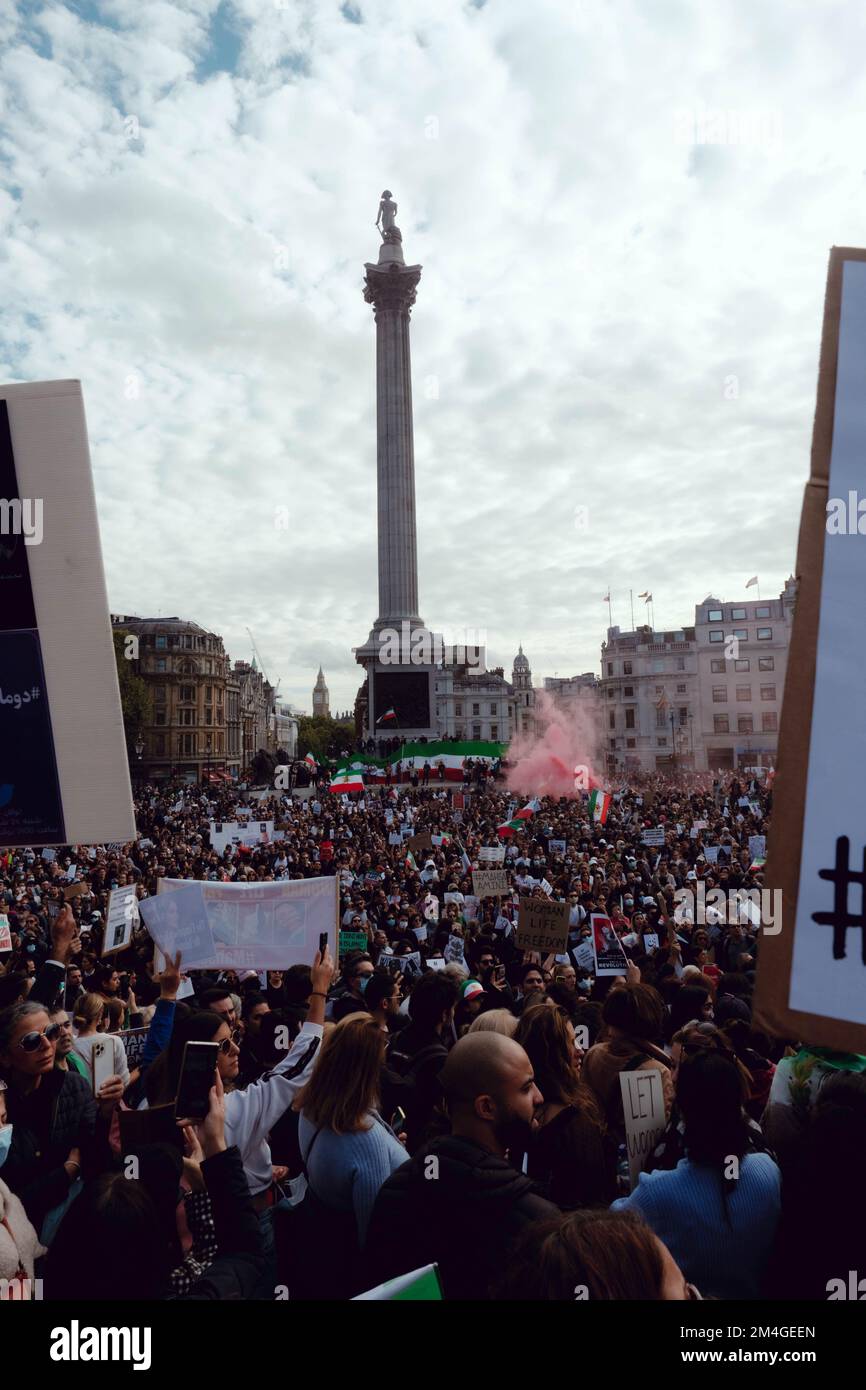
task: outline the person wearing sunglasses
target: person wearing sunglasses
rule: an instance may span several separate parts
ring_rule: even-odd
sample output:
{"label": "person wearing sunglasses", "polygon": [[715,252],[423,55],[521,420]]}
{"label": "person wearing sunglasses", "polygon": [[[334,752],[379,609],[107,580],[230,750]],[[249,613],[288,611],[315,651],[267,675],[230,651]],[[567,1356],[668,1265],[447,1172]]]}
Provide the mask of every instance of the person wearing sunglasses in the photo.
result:
{"label": "person wearing sunglasses", "polygon": [[22,1001],[0,1011],[0,1075],[7,1085],[6,1099],[9,1120],[14,1130],[4,1168],[4,1180],[20,1199],[43,1244],[47,1244],[46,1217],[63,1209],[75,1181],[103,1170],[112,1161],[108,1138],[111,1115],[122,1094],[121,1078],[111,1077],[101,1086],[99,1097],[94,1099],[89,1082],[72,1070],[55,1069],[56,1045],[62,1029],[50,1019],[44,1004]]}

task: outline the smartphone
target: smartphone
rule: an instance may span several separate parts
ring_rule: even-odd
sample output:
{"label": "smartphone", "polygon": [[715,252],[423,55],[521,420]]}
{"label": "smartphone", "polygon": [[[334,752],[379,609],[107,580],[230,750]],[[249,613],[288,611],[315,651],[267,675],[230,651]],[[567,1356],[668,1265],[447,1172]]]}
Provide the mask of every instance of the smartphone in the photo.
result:
{"label": "smartphone", "polygon": [[184,1149],[183,1133],[176,1124],[174,1105],[169,1103],[142,1110],[121,1110],[117,1113],[119,1117],[121,1153],[126,1154],[144,1144],[166,1143],[172,1145],[182,1153]]}
{"label": "smartphone", "polygon": [[406,1112],[399,1106],[392,1115],[390,1123],[395,1135],[403,1132],[406,1121]]}
{"label": "smartphone", "polygon": [[329,935],[328,932],[322,932],[319,937],[319,952],[321,957],[324,957],[324,953],[328,946],[328,939]]}
{"label": "smartphone", "polygon": [[101,1086],[109,1078],[115,1074],[114,1059],[114,1047],[112,1037],[108,1036],[98,1036],[92,1045],[90,1066],[93,1095],[97,1096]]}
{"label": "smartphone", "polygon": [[180,1118],[202,1119],[209,1112],[209,1090],[214,1085],[218,1051],[218,1043],[194,1041],[188,1041],[185,1046],[174,1113]]}
{"label": "smartphone", "polygon": [[500,964],[494,968],[493,979],[496,983],[500,983],[504,982],[506,974],[505,966]]}

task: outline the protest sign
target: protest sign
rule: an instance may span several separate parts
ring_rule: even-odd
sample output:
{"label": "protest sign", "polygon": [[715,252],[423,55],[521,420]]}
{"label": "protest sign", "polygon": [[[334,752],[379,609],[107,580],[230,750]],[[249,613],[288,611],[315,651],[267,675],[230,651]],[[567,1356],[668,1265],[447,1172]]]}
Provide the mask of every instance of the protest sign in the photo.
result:
{"label": "protest sign", "polygon": [[536,951],[542,954],[559,953],[565,949],[568,939],[570,909],[568,904],[534,898],[521,898],[515,943],[519,949]]}
{"label": "protest sign", "polygon": [[428,929],[426,925],[412,928],[414,934],[419,942],[425,942],[428,938]]}
{"label": "protest sign", "polygon": [[595,973],[595,954],[592,939],[584,939],[574,948],[574,955],[579,967],[591,973]]}
{"label": "protest sign", "polygon": [[392,959],[398,962],[399,967],[405,978],[411,979],[421,975],[422,971],[421,957],[420,952],[416,951],[399,956],[393,956]]}
{"label": "protest sign", "polygon": [[705,858],[708,863],[717,863],[719,855],[720,846],[716,845],[712,846],[705,846],[704,851]]}
{"label": "protest sign", "polygon": [[620,1072],[620,1079],[629,1167],[630,1184],[633,1191],[647,1159],[657,1145],[666,1125],[664,1100],[661,1074],[657,1067]]}
{"label": "protest sign", "polygon": [[478,852],[478,857],[479,863],[484,863],[503,864],[505,859],[505,846],[488,847],[486,846],[480,848]]}
{"label": "protest sign", "polygon": [[11,931],[7,914],[0,914],[0,951],[8,951],[12,949],[12,944]]}
{"label": "protest sign", "polygon": [[340,931],[339,936],[339,952],[341,957],[353,951],[366,951],[369,943],[365,932],[352,932]]}
{"label": "protest sign", "polygon": [[0,734],[3,792],[0,802],[0,846],[102,844],[119,837],[131,841],[135,828],[129,769],[80,381],[67,380],[0,386],[0,498],[18,535],[5,534],[0,554]]}
{"label": "protest sign", "polygon": [[436,922],[439,920],[439,903],[437,898],[431,897],[430,901],[427,901],[423,909],[423,914],[426,920]]}
{"label": "protest sign", "polygon": [[468,923],[474,922],[478,916],[479,906],[479,899],[474,895],[464,895],[463,908],[463,915]]}
{"label": "protest sign", "polygon": [[643,940],[644,950],[648,953],[659,948],[659,938],[657,933],[644,933]]}
{"label": "protest sign", "polygon": [[389,833],[388,840],[389,845],[401,845],[403,836],[398,832],[392,832]]}
{"label": "protest sign", "polygon": [[133,930],[139,925],[140,918],[135,885],[127,885],[114,889],[110,893],[103,944],[102,955],[105,956],[124,949],[131,942]]}
{"label": "protest sign", "polygon": [[42,849],[41,856],[42,859],[47,862],[53,862],[56,858],[56,850],[47,847]]}
{"label": "protest sign", "polygon": [[553,893],[553,886],[545,877],[540,880],[540,886],[547,895],[551,897]]}
{"label": "protest sign", "polygon": [[75,898],[86,894],[90,892],[90,886],[85,882],[77,882],[75,883],[69,883],[63,890],[63,894],[64,900],[68,902]]}
{"label": "protest sign", "polygon": [[339,879],[335,877],[271,882],[225,883],[160,879],[158,895],[140,902],[141,917],[161,952],[173,955],[180,949],[185,969],[285,969],[294,964],[311,964],[318,949],[319,933],[328,932],[332,955],[337,945]]}
{"label": "protest sign", "polygon": [[766,851],[766,835],[753,835],[748,838],[748,843],[749,853],[752,860],[765,857]]}
{"label": "protest sign", "polygon": [[444,951],[443,955],[446,962],[455,961],[462,963],[464,960],[464,942],[462,937],[450,935]]}
{"label": "protest sign", "polygon": [[464,899],[462,893],[453,891],[446,891],[444,894],[444,900],[445,904],[454,903],[461,905]]}
{"label": "protest sign", "polygon": [[659,847],[664,846],[665,842],[665,835],[664,828],[660,826],[653,829],[645,829],[642,831],[641,840],[644,845]]}
{"label": "protest sign", "polygon": [[411,835],[408,841],[408,847],[414,853],[432,848],[432,837],[429,831],[423,831]]}
{"label": "protest sign", "polygon": [[566,852],[566,841],[562,839],[549,839],[549,848],[551,853],[563,855],[564,856]]}
{"label": "protest sign", "polygon": [[486,897],[506,895],[509,891],[507,871],[501,870],[483,871],[473,870],[472,877],[474,896],[479,900]]}
{"label": "protest sign", "polygon": [[128,1068],[130,1072],[141,1065],[145,1045],[149,1032],[149,1027],[143,1027],[127,1030],[121,1030],[118,1035],[124,1046]]}
{"label": "protest sign", "polygon": [[622,946],[609,918],[605,914],[592,913],[590,918],[596,975],[607,975],[626,974],[627,962]]}
{"label": "protest sign", "polygon": [[761,934],[755,998],[755,1025],[767,1031],[850,1053],[866,1054],[866,886],[863,879],[866,814],[866,728],[862,716],[866,693],[866,667],[850,633],[859,624],[866,587],[866,549],[862,543],[862,502],[856,500],[866,492],[866,398],[861,381],[866,342],[866,250],[834,247],[830,254],[809,481],[805,490],[795,571],[799,579],[787,664],[777,762],[784,775],[784,790],[774,803],[763,886],[780,892],[784,908],[784,930]]}
{"label": "protest sign", "polygon": [[465,807],[466,801],[466,793],[462,792],[453,792],[452,795],[451,802],[453,810],[458,810],[462,811]]}
{"label": "protest sign", "polygon": [[428,969],[440,971],[445,969],[447,963],[443,957],[430,957],[426,963],[426,968]]}

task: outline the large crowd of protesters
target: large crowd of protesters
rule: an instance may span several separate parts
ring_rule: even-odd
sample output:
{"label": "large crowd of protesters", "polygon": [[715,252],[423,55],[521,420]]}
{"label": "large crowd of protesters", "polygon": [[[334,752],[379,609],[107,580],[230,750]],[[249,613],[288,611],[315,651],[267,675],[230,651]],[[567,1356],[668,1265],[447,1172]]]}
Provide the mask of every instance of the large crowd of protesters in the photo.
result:
{"label": "large crowd of protesters", "polygon": [[[15,1298],[38,1286],[43,1299],[347,1299],[435,1263],[445,1300],[554,1300],[821,1299],[863,1261],[866,1203],[856,1173],[866,1147],[866,1058],[762,1033],[752,1009],[761,924],[742,910],[735,891],[762,887],[762,861],[748,843],[771,828],[773,790],[764,778],[734,773],[636,776],[613,784],[605,821],[594,820],[585,795],[537,802],[525,821],[498,835],[522,803],[489,769],[466,767],[465,784],[443,784],[435,774],[338,797],[322,782],[300,796],[269,790],[253,804],[283,836],[265,844],[211,848],[209,821],[231,821],[248,794],[235,787],[143,786],[136,797],[137,840],[131,844],[0,850],[0,910],[8,919],[12,944],[0,952],[0,1291]],[[184,972],[182,956],[158,962],[144,926],[121,953],[102,955],[110,890],[134,883],[139,900],[157,892],[159,878],[244,882],[339,876],[340,926],[353,948],[266,972]],[[636,1183],[630,1184],[620,1074],[650,1069],[660,1076],[666,1124]],[[520,900],[529,894],[568,903],[568,947],[552,957],[521,951],[515,941]],[[183,1052],[190,1042],[216,1042],[216,1068],[204,1119],[176,1113]],[[624,951],[625,974],[594,976],[584,949],[593,913],[606,913]],[[504,847],[508,894],[475,898],[471,876],[482,847]],[[728,891],[731,901],[702,912],[699,884]],[[94,1050],[109,1048],[110,1071],[95,1085]],[[425,849],[407,855],[405,830],[430,837]],[[664,844],[645,844],[644,831],[662,826]]]}

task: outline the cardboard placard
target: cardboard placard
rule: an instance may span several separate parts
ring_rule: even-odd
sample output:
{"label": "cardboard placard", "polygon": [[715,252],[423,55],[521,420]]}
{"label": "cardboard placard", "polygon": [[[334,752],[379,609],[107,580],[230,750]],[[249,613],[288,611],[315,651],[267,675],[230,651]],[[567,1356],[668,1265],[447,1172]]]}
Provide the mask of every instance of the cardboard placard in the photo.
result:
{"label": "cardboard placard", "polygon": [[629,1164],[629,1174],[632,1191],[636,1185],[640,1173],[662,1136],[666,1122],[663,1090],[661,1074],[657,1067],[619,1072]]}
{"label": "cardboard placard", "polygon": [[608,975],[627,974],[627,961],[623,948],[611,921],[605,914],[594,913],[590,916],[596,975]]}
{"label": "cardboard placard", "polygon": [[566,851],[566,841],[563,839],[549,839],[549,848],[551,853],[556,854],[565,855]]}
{"label": "cardboard placard", "polygon": [[505,895],[510,891],[508,883],[508,873],[504,870],[497,870],[487,871],[473,870],[472,877],[474,895],[478,900],[488,897]]}
{"label": "cardboard placard", "polygon": [[69,883],[63,890],[63,896],[65,901],[69,901],[79,896],[86,894],[90,892],[90,887],[88,883],[84,882],[78,882],[74,883]]}
{"label": "cardboard placard", "polygon": [[565,950],[568,940],[570,908],[569,904],[534,898],[521,898],[515,943],[519,949],[539,952],[543,955],[560,953]]}
{"label": "cardboard placard", "polygon": [[[798,593],[788,657],[764,887],[782,892],[784,929],[761,937],[754,1007],[755,1025],[765,1031],[846,1052],[866,1054],[866,880],[863,873],[866,786],[862,774],[866,753],[866,732],[862,719],[866,680],[861,654],[850,640],[852,622],[858,623],[866,587],[866,551],[858,529],[855,498],[866,490],[866,398],[861,385],[866,341],[866,250],[836,247],[831,251],[826,293],[810,476],[804,495],[797,557]],[[847,509],[847,534],[830,530],[836,499]]]}
{"label": "cardboard placard", "polygon": [[428,831],[423,831],[411,835],[408,840],[408,847],[414,853],[432,848],[432,834]]}
{"label": "cardboard placard", "polygon": [[644,829],[641,836],[642,843],[648,846],[663,847],[665,843],[665,835],[664,828],[660,826],[653,829]]}

